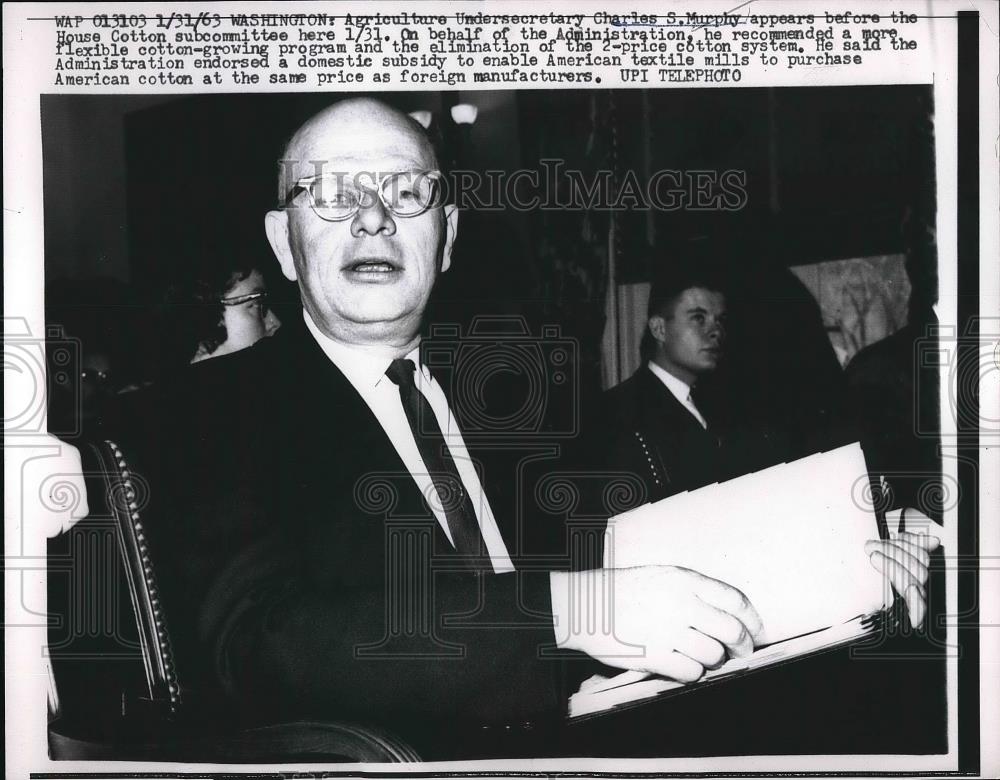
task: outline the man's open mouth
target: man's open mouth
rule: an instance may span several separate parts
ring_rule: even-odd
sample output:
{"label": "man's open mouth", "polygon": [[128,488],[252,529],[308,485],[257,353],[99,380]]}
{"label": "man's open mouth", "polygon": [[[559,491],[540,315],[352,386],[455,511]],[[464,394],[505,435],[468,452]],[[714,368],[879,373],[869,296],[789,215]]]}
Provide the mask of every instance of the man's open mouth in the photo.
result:
{"label": "man's open mouth", "polygon": [[355,262],[347,266],[346,270],[354,274],[372,275],[373,276],[388,275],[401,271],[400,266],[388,260],[377,258],[367,258]]}

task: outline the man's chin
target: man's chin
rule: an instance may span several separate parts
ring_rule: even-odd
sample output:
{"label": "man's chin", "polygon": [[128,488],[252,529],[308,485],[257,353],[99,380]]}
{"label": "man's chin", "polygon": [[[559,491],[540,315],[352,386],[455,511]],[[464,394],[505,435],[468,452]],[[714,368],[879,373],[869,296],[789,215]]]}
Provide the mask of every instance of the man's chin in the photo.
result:
{"label": "man's chin", "polygon": [[356,325],[376,328],[383,327],[392,328],[412,319],[414,307],[402,301],[396,302],[387,302],[382,295],[377,301],[373,301],[371,305],[364,305],[365,301],[359,301],[357,305],[343,312],[344,319],[348,320]]}

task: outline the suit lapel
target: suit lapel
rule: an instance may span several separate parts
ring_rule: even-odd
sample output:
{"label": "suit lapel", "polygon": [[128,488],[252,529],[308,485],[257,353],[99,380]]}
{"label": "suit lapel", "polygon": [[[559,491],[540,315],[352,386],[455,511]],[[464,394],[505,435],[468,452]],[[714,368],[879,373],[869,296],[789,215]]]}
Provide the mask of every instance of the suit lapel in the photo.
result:
{"label": "suit lapel", "polygon": [[661,479],[673,486],[671,490],[683,490],[715,480],[717,476],[720,450],[720,441],[711,430],[706,430],[690,412],[646,366],[643,370],[640,396],[643,409],[642,418],[648,428],[646,446],[655,449],[657,460],[663,472]]}
{"label": "suit lapel", "polygon": [[676,432],[679,428],[693,434],[701,433],[706,436],[706,431],[694,416],[646,366],[643,370],[642,394],[643,401],[647,409],[653,413],[647,417],[663,430]]}
{"label": "suit lapel", "polygon": [[[299,487],[320,495],[334,493],[351,499],[356,515],[375,514],[386,520],[403,517],[434,517],[422,494],[372,410],[343,374],[326,356],[304,327],[280,345],[280,398],[285,398],[278,435],[284,442],[283,451],[292,453],[299,467]],[[381,490],[383,485],[394,498],[391,508],[381,509],[379,503],[366,500],[369,491]],[[436,552],[449,551],[451,546],[439,525],[435,520],[433,545]]]}

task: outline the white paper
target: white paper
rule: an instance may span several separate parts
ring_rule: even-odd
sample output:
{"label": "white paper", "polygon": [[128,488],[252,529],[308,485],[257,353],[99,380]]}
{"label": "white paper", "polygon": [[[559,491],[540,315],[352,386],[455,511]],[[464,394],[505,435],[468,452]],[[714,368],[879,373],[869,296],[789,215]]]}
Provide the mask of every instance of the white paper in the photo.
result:
{"label": "white paper", "polygon": [[860,445],[854,444],[665,499],[615,517],[609,522],[605,550],[605,566],[613,568],[658,564],[684,566],[743,590],[763,619],[764,631],[757,644],[767,644],[835,625],[882,607],[888,592],[883,576],[873,568],[863,544],[879,537],[876,518],[863,498],[868,475]]}
{"label": "white paper", "polygon": [[[639,701],[683,687],[685,683],[661,677],[652,677],[644,672],[627,671],[609,678],[597,674],[584,682],[577,693],[570,697],[569,716],[573,718],[605,711],[617,706]],[[863,615],[852,620],[829,628],[765,647],[744,658],[732,658],[720,667],[708,671],[695,685],[738,673],[759,669],[860,638],[870,631]]]}

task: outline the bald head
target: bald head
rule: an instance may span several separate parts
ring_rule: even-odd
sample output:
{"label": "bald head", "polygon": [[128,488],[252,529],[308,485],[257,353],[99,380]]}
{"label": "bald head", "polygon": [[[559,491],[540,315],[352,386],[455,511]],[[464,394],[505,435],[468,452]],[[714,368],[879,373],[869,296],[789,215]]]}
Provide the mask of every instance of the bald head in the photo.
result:
{"label": "bald head", "polygon": [[[403,355],[415,344],[423,312],[438,275],[448,269],[459,216],[454,205],[428,201],[422,210],[408,211],[417,190],[405,186],[407,174],[424,174],[439,167],[435,152],[422,126],[400,111],[375,99],[353,98],[336,103],[308,120],[291,138],[281,168],[281,196],[287,200],[264,217],[268,239],[286,277],[299,285],[303,306],[310,320],[328,337],[349,345]],[[316,208],[316,190],[325,186],[327,194],[350,185],[354,211],[339,217],[332,209]],[[385,190],[386,181],[399,190]]]}
{"label": "bald head", "polygon": [[307,120],[289,140],[279,165],[279,193],[283,194],[299,179],[321,173],[355,169],[359,161],[404,159],[411,168],[422,170],[438,169],[438,161],[434,148],[423,127],[404,112],[374,98],[349,98],[333,104]]}

